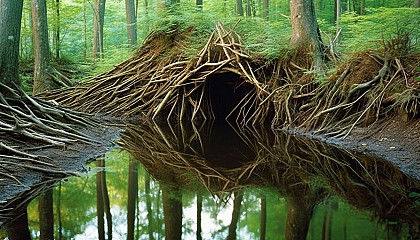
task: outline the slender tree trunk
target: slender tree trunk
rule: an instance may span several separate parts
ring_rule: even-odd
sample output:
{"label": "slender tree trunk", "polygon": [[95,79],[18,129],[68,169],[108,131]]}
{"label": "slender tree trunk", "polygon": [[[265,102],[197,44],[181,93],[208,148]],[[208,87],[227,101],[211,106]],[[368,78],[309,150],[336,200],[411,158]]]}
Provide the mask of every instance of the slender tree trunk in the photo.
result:
{"label": "slender tree trunk", "polygon": [[197,192],[197,224],[196,239],[198,240],[202,240],[202,226],[201,228],[202,220],[202,216],[201,218],[202,212],[202,200],[203,202],[202,194],[199,192]]}
{"label": "slender tree trunk", "polygon": [[236,4],[237,14],[240,16],[244,16],[243,7],[242,0],[236,0]]}
{"label": "slender tree trunk", "polygon": [[260,228],[260,240],[264,240],[265,239],[266,231],[266,222],[267,214],[266,197],[264,193],[261,197],[261,211]]}
{"label": "slender tree trunk", "polygon": [[[97,190],[97,205],[98,227],[98,231],[99,239],[105,239],[105,232],[104,215],[106,216],[107,224],[107,239],[110,240],[112,239],[112,216],[110,210],[110,204],[108,192],[106,182],[106,171],[101,171],[96,174]],[[105,159],[101,158],[96,161],[96,166],[105,168]]]}
{"label": "slender tree trunk", "polygon": [[365,0],[360,0],[360,15],[364,15],[365,13]]}
{"label": "slender tree trunk", "polygon": [[203,9],[203,0],[196,0],[196,8],[199,12],[200,11]]}
{"label": "slender tree trunk", "polygon": [[298,51],[307,52],[312,52],[314,56],[315,66],[318,69],[322,64],[321,38],[320,35],[318,25],[315,14],[315,10],[314,5],[312,0],[290,0],[291,19],[292,27],[292,34],[290,42],[291,47]]}
{"label": "slender tree trunk", "polygon": [[335,6],[334,17],[337,28],[339,24],[339,20],[341,15],[341,9],[340,0],[335,0]]}
{"label": "slender tree trunk", "polygon": [[58,240],[61,240],[63,235],[62,219],[61,212],[61,197],[62,187],[61,182],[59,182],[56,203],[57,218],[58,226]]}
{"label": "slender tree trunk", "polygon": [[103,54],[103,34],[104,22],[105,8],[106,0],[95,0],[94,11],[94,30],[93,45],[92,56],[94,59]]}
{"label": "slender tree trunk", "polygon": [[58,59],[60,58],[60,0],[55,0],[55,7],[56,13],[54,27],[54,34],[55,52],[55,58]]}
{"label": "slender tree trunk", "polygon": [[137,160],[133,159],[131,159],[129,165],[128,187],[128,194],[127,215],[127,219],[128,223],[127,224],[128,228],[127,235],[127,240],[134,240],[135,220],[137,194],[138,192],[138,164]]}
{"label": "slender tree trunk", "polygon": [[38,199],[39,199],[38,206],[39,214],[40,236],[40,240],[54,240],[54,222],[53,201],[53,190],[51,189],[46,192],[40,195]]}
{"label": "slender tree trunk", "polygon": [[263,7],[263,12],[262,17],[265,19],[269,19],[269,9],[270,7],[269,0],[264,0],[262,1]]}
{"label": "slender tree trunk", "polygon": [[[18,217],[10,222],[9,222],[4,225],[4,229],[5,229],[8,235],[9,240],[30,240],[31,236],[29,230],[28,219],[27,208],[25,207],[15,214],[18,216]],[[6,0],[0,0],[3,2]]]}
{"label": "slender tree trunk", "polygon": [[37,94],[53,88],[53,79],[50,75],[51,70],[50,67],[50,52],[48,35],[47,12],[46,0],[31,0],[32,22],[33,28],[34,50],[34,77],[33,94]]}
{"label": "slender tree trunk", "polygon": [[246,15],[247,17],[251,17],[252,15],[252,7],[251,0],[247,0],[246,5]]}
{"label": "slender tree trunk", "polygon": [[150,188],[150,175],[147,171],[145,174],[145,186],[146,204],[147,214],[148,226],[148,230],[149,240],[153,240],[154,239],[153,234],[153,221],[152,202]]}
{"label": "slender tree trunk", "polygon": [[234,199],[232,215],[231,222],[229,226],[228,237],[227,235],[227,240],[235,240],[237,235],[236,231],[239,220],[240,214],[240,210],[242,202],[243,196],[243,192],[235,192],[234,195]]}
{"label": "slender tree trunk", "polygon": [[84,32],[84,58],[86,62],[87,56],[88,47],[87,32],[87,25],[86,8],[86,0],[84,0],[83,5],[83,16]]}
{"label": "slender tree trunk", "polygon": [[[0,82],[12,87],[13,84],[20,85],[18,68],[19,48],[21,26],[21,22],[23,5],[23,0],[1,0],[0,13]],[[0,92],[2,92],[1,88]]]}
{"label": "slender tree trunk", "polygon": [[162,195],[164,212],[165,222],[165,238],[169,240],[174,240],[181,239],[182,233],[182,194],[180,190],[174,187],[170,186],[166,184],[162,184]]}
{"label": "slender tree trunk", "polygon": [[327,206],[327,208],[325,212],[324,217],[322,229],[322,239],[325,240],[331,240],[331,235],[332,213],[332,204],[330,201]]}
{"label": "slender tree trunk", "polygon": [[137,44],[137,23],[135,9],[135,5],[134,0],[125,0],[126,14],[127,29],[127,33],[129,44],[133,47],[135,47]]}
{"label": "slender tree trunk", "polygon": [[[96,173],[96,188],[97,208],[97,219],[98,235],[98,239],[101,240],[105,240],[105,232],[104,211],[104,205],[102,189],[103,179],[103,172],[101,171]],[[103,160],[96,160],[96,167],[103,167]]]}
{"label": "slender tree trunk", "polygon": [[419,8],[420,6],[420,0],[414,0],[414,2],[413,6],[417,8]]}

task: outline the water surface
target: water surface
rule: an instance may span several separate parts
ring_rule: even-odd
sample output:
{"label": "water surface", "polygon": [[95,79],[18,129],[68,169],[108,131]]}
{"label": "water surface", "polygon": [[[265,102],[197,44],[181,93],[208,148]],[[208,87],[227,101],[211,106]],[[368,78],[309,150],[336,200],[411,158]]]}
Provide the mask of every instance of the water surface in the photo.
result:
{"label": "water surface", "polygon": [[[119,143],[121,147],[109,152],[89,165],[91,171],[81,177],[61,180],[53,190],[53,213],[49,213],[52,220],[55,239],[166,239],[236,239],[405,239],[418,237],[420,220],[420,183],[405,175],[389,163],[370,156],[347,151],[309,139],[290,135],[261,128],[241,129],[226,125],[174,125],[139,124],[126,127]],[[39,218],[39,199],[34,199],[27,209],[29,223],[27,227],[34,239],[39,238],[41,228],[45,229],[47,220]],[[0,230],[0,240],[7,237],[5,230]]]}

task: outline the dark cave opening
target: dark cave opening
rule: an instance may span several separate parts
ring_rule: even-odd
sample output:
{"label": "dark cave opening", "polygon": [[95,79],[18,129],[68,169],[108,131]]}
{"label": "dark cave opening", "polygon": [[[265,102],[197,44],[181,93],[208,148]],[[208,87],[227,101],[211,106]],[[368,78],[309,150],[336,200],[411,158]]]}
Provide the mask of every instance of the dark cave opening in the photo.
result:
{"label": "dark cave opening", "polygon": [[[226,72],[224,73],[220,73],[214,74],[208,77],[207,81],[209,92],[209,96],[211,103],[213,112],[215,117],[215,121],[224,121],[229,114],[248,93],[254,89],[253,85],[243,80],[240,75],[232,72]],[[228,118],[235,120],[238,113],[238,109]]]}

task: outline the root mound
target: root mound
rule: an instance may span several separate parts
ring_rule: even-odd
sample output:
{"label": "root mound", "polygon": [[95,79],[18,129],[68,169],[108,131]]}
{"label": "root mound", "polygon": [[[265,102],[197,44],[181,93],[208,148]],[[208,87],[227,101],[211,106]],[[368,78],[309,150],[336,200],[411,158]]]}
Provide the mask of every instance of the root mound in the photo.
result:
{"label": "root mound", "polygon": [[270,102],[265,100],[270,94],[270,78],[265,76],[265,66],[261,66],[260,59],[250,56],[245,50],[240,38],[233,30],[218,24],[206,43],[193,60],[182,52],[186,49],[178,46],[186,46],[190,29],[186,32],[181,32],[175,29],[164,32],[152,32],[146,39],[137,53],[111,70],[94,78],[88,83],[72,88],[49,93],[43,97],[57,102],[62,105],[81,111],[114,117],[133,118],[141,116],[151,118],[162,118],[184,120],[187,115],[189,121],[204,119],[214,119],[216,114],[212,105],[212,86],[216,86],[213,76],[236,76],[235,80],[227,79],[219,79],[225,87],[230,87],[232,94],[241,90],[240,98],[231,99],[227,113],[223,114],[222,118],[234,118],[238,121],[244,123],[248,122],[265,121],[270,109]]}

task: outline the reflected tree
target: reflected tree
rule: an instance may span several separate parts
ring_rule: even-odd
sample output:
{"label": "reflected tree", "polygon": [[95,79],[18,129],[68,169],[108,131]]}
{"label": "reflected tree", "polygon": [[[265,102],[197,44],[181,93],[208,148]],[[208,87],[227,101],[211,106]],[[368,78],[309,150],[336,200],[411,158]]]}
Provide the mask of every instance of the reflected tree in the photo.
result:
{"label": "reflected tree", "polygon": [[166,239],[171,240],[181,239],[182,233],[182,193],[178,188],[165,183],[161,183],[162,194],[163,206],[165,222],[165,233]]}
{"label": "reflected tree", "polygon": [[[106,215],[108,229],[107,230],[108,240],[112,240],[112,216],[110,210],[110,205],[108,192],[106,182],[106,173],[104,169],[103,171],[99,171],[96,175],[97,200],[97,208],[98,230],[98,235],[100,240],[105,239],[105,228],[104,215]],[[96,160],[96,167],[105,168],[105,163],[104,156]]]}
{"label": "reflected tree", "polygon": [[266,195],[264,194],[262,194],[260,199],[261,203],[260,226],[260,240],[264,240],[265,239],[266,229],[267,209],[266,204],[267,200],[266,199]]}
{"label": "reflected tree", "polygon": [[333,239],[331,237],[332,226],[332,211],[337,209],[338,207],[338,202],[328,201],[327,208],[327,210],[325,211],[323,223],[322,232],[322,239],[327,240]]}
{"label": "reflected tree", "polygon": [[128,240],[135,239],[134,237],[136,209],[136,204],[138,189],[138,161],[135,159],[131,157],[130,159],[129,166],[128,187],[128,194],[127,215],[127,228],[128,226],[127,234],[127,238]]}
{"label": "reflected tree", "polygon": [[236,231],[237,229],[238,222],[240,217],[242,198],[243,200],[243,191],[236,191],[234,193],[233,208],[231,222],[229,226],[229,230],[227,240],[235,240],[237,235]]}
{"label": "reflected tree", "polygon": [[53,240],[54,238],[54,221],[53,200],[53,189],[51,189],[43,193],[39,196],[38,206],[39,214],[40,237],[40,240]]}
{"label": "reflected tree", "polygon": [[150,187],[150,175],[146,170],[145,175],[145,186],[146,204],[147,213],[148,227],[148,235],[150,240],[152,240],[154,239],[153,234],[153,220],[152,203]]}
{"label": "reflected tree", "polygon": [[197,240],[201,240],[202,238],[201,233],[202,235],[201,221],[202,223],[201,213],[202,215],[202,206],[203,202],[202,193],[198,192],[197,193],[197,225],[196,238]]}
{"label": "reflected tree", "polygon": [[17,217],[13,220],[7,223],[4,227],[7,232],[9,240],[26,240],[31,239],[31,236],[29,231],[28,220],[27,208],[25,207],[20,210],[17,214],[18,217]]}
{"label": "reflected tree", "polygon": [[289,196],[285,198],[287,203],[287,214],[286,225],[285,238],[286,240],[297,239],[306,239],[308,232],[310,222],[312,218],[314,208],[319,202],[325,198],[324,190],[311,189],[308,185],[301,183],[300,185],[295,185],[287,191]]}

